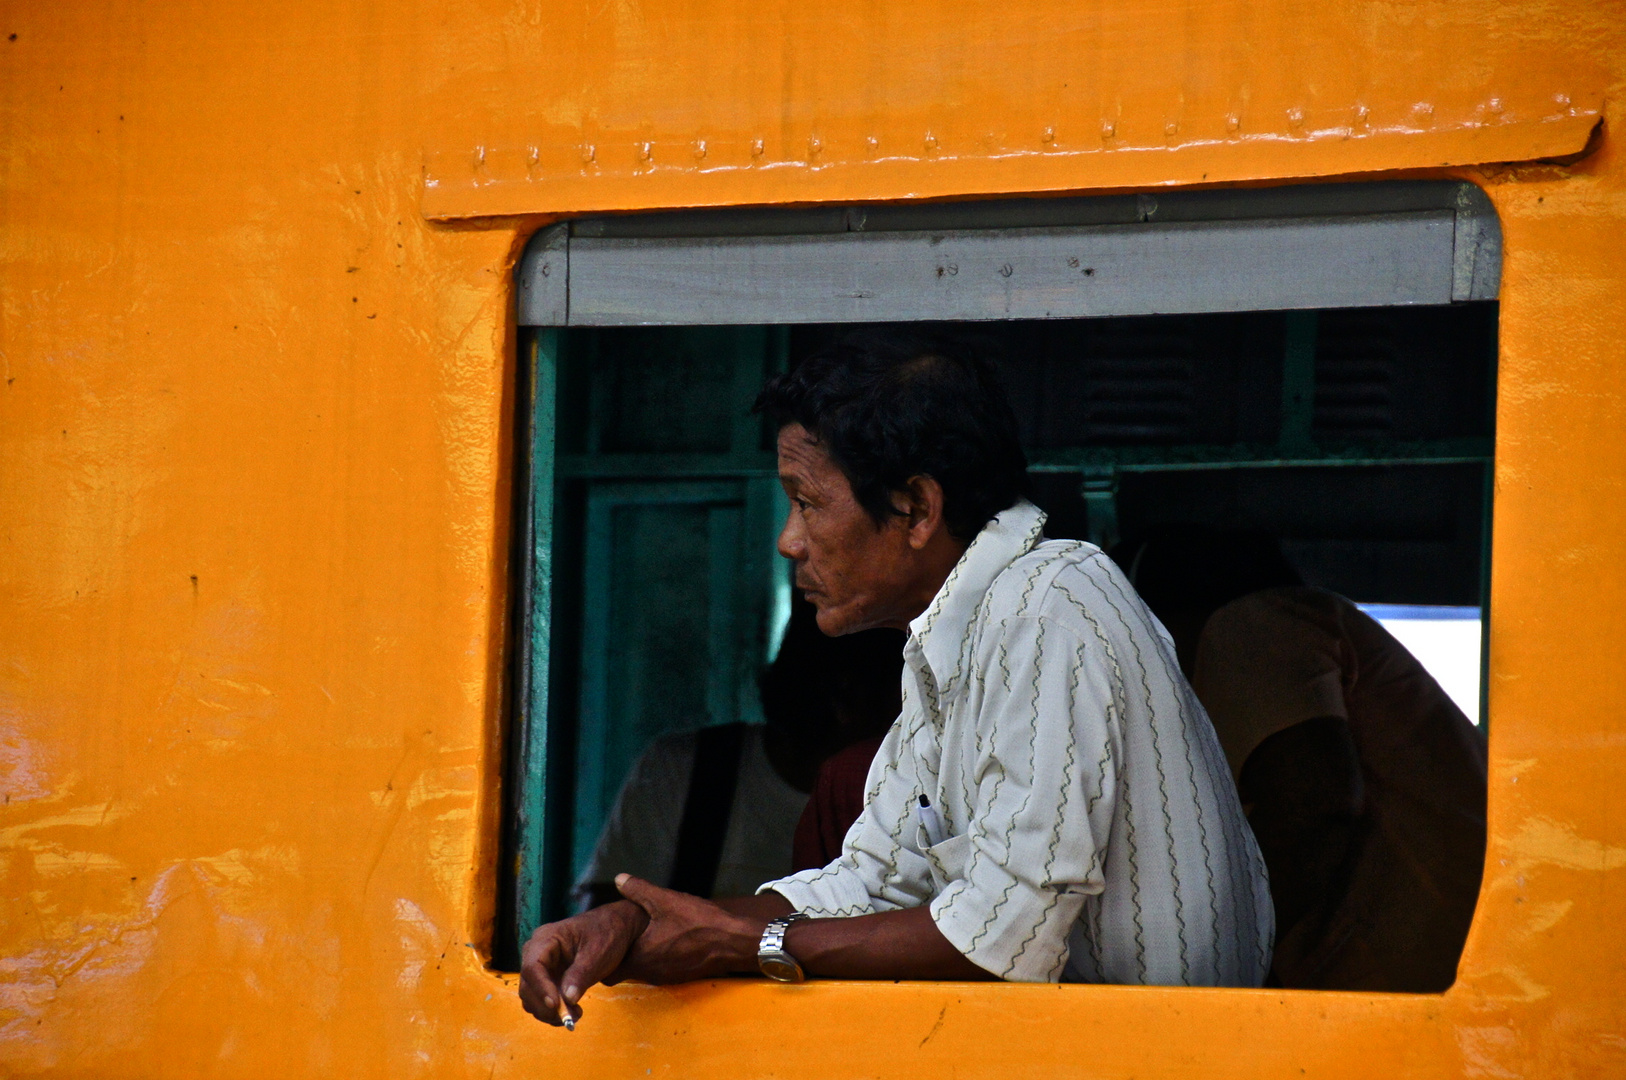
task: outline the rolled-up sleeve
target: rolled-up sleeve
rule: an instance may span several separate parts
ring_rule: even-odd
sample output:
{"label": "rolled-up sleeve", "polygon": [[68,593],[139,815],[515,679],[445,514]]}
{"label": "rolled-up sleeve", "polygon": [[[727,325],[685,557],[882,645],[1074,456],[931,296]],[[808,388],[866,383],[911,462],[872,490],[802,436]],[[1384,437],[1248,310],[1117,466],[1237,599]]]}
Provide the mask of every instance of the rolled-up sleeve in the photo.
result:
{"label": "rolled-up sleeve", "polygon": [[1123,690],[1112,658],[1106,641],[1088,642],[1066,626],[1041,616],[1007,618],[985,639],[977,717],[978,747],[963,867],[931,902],[932,917],[947,940],[983,969],[1011,981],[1057,981],[1067,964],[1069,936],[1087,899],[1104,888],[1103,868],[1114,810]]}
{"label": "rolled-up sleeve", "polygon": [[[763,884],[757,892],[777,891],[798,910],[812,917],[846,917],[919,906],[931,899],[932,885],[927,863],[913,843],[913,806],[918,787],[913,765],[902,748],[919,731],[920,718],[917,712],[909,723],[896,723],[876,754],[868,782],[870,793],[864,809],[847,834],[841,856],[825,867],[807,870]],[[905,717],[911,713],[906,699]]]}

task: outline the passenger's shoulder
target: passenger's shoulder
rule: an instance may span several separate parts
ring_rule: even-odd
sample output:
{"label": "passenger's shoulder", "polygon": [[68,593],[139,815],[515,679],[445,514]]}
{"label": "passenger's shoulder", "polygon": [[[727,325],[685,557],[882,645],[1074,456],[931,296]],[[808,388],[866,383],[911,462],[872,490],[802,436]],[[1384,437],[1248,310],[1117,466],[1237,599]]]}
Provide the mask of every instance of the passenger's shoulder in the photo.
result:
{"label": "passenger's shoulder", "polygon": [[1077,540],[1045,540],[1016,560],[997,578],[992,587],[990,600],[993,611],[1002,616],[1061,617],[1068,620],[1079,606],[1100,601],[1104,596],[1134,595],[1114,564],[1096,545]]}
{"label": "passenger's shoulder", "polygon": [[1257,623],[1274,623],[1284,621],[1310,621],[1331,626],[1347,618],[1360,615],[1359,609],[1353,602],[1338,594],[1325,589],[1306,586],[1284,586],[1256,591],[1232,601],[1214,613],[1211,619],[1219,624],[1244,626]]}
{"label": "passenger's shoulder", "polygon": [[1202,629],[1200,650],[1211,657],[1273,654],[1290,646],[1296,650],[1311,648],[1324,652],[1336,649],[1336,643],[1349,637],[1351,627],[1367,617],[1349,600],[1328,590],[1306,587],[1277,587],[1250,593],[1214,611]]}
{"label": "passenger's shoulder", "polygon": [[694,757],[700,728],[688,728],[659,735],[650,742],[640,755],[634,767],[634,771],[662,771],[676,768],[687,771]]}

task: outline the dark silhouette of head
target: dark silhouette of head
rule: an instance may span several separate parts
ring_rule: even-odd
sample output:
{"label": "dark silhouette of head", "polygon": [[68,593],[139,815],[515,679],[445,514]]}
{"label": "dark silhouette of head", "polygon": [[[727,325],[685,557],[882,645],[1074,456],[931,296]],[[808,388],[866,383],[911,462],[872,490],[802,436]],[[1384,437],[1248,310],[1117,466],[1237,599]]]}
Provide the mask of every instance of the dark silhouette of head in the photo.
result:
{"label": "dark silhouette of head", "polygon": [[774,763],[791,783],[810,787],[813,774],[825,758],[851,743],[885,733],[901,711],[902,631],[882,628],[829,638],[818,629],[814,605],[797,596],[776,658],[763,672],[759,685],[770,742],[780,748],[785,760]]}
{"label": "dark silhouette of head", "polygon": [[1174,637],[1182,666],[1189,676],[1202,627],[1216,610],[1243,596],[1269,588],[1304,585],[1302,578],[1286,557],[1277,538],[1262,531],[1224,530],[1196,524],[1170,523],[1154,527],[1113,547],[1110,553],[1145,602]]}

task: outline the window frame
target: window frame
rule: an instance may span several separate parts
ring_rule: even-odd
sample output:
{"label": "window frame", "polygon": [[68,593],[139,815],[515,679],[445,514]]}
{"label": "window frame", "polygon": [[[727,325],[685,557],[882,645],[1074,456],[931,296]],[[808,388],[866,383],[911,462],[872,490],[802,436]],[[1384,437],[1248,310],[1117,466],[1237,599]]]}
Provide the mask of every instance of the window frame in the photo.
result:
{"label": "window frame", "polygon": [[[964,321],[1276,310],[1288,311],[1280,440],[1275,445],[1093,448],[1034,456],[1033,471],[1077,473],[1093,527],[1114,528],[1116,477],[1126,472],[1185,469],[1481,463],[1486,475],[1481,596],[1488,607],[1493,437],[1387,445],[1381,455],[1358,447],[1317,447],[1312,439],[1316,309],[1496,300],[1500,289],[1502,233],[1494,208],[1479,187],[1459,181],[1401,181],[1053,199],[1030,199],[902,206],[673,212],[560,222],[533,235],[516,271],[521,380],[517,516],[515,629],[506,865],[511,873],[511,925],[519,944],[546,918],[545,898],[559,893],[557,860],[547,847],[547,815],[563,808],[549,787],[550,709],[558,375],[563,329],[578,326],[680,326],[946,320]],[[1314,271],[1319,257],[1355,247],[1354,282]],[[1049,299],[1034,308],[1008,287],[1015,274],[1038,276]],[[1067,264],[1071,250],[1122,279],[1112,291]],[[948,282],[931,303],[911,309],[906,300]],[[1249,253],[1248,273],[1238,273],[1237,251]],[[968,274],[938,272],[964,262]]]}

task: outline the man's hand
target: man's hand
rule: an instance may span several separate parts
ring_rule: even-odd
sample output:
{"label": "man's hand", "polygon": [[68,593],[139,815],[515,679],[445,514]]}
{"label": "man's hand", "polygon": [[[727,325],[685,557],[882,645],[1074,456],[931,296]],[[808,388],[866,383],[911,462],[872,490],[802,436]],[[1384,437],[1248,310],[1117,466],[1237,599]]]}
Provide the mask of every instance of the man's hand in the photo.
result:
{"label": "man's hand", "polygon": [[[660,887],[623,873],[615,879],[620,894],[647,914],[648,925],[627,952],[615,978],[629,978],[660,985],[757,970],[756,950],[769,918],[735,913],[711,901]],[[789,910],[789,905],[776,898],[748,905]]]}
{"label": "man's hand", "polygon": [[574,917],[539,927],[522,950],[520,997],[527,1013],[550,1025],[561,1026],[560,1005],[562,1001],[573,1020],[582,1014],[577,1002],[592,984],[614,977],[630,947],[649,922],[642,907],[621,900]]}

